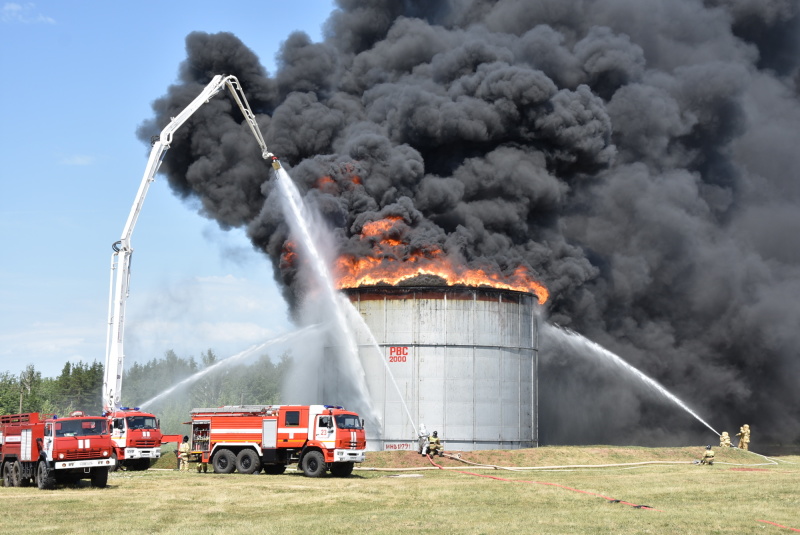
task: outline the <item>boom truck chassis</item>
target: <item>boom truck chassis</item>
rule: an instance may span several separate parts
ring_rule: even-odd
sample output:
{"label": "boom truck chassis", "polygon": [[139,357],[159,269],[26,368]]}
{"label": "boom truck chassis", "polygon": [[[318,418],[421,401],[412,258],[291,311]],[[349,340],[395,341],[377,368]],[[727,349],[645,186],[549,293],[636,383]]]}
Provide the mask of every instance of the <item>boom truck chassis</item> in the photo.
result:
{"label": "boom truck chassis", "polygon": [[72,417],[59,418],[54,415],[43,415],[39,413],[30,413],[0,416],[0,467],[4,487],[24,487],[35,483],[41,490],[52,489],[58,483],[74,484],[83,479],[89,479],[93,487],[106,487],[109,469],[113,467],[112,444],[108,429],[108,420],[99,416],[88,416],[75,412]]}
{"label": "boom truck chassis", "polygon": [[306,477],[320,477],[328,470],[335,477],[348,477],[352,472],[355,464],[365,460],[366,439],[363,422],[355,412],[348,411],[339,406],[321,405],[245,405],[214,408],[196,408],[191,411],[191,454],[198,462],[211,463],[216,473],[230,473],[235,470],[244,474],[254,474],[263,470],[267,474],[283,474],[289,464],[297,463]]}
{"label": "boom truck chassis", "polygon": [[148,191],[171,143],[175,132],[201,107],[227,86],[261,149],[262,158],[272,160],[273,167],[279,166],[278,159],[267,148],[252,111],[236,76],[216,75],[190,104],[167,124],[158,136],[151,138],[152,147],[144,174],[120,239],[112,245],[110,290],[109,295],[107,340],[103,387],[103,414],[107,417],[112,430],[113,456],[118,465],[134,470],[145,470],[161,456],[161,444],[181,441],[181,435],[164,435],[160,429],[160,424],[155,415],[132,408],[120,406],[124,358],[123,343],[125,310],[129,291],[132,254],[131,237]]}

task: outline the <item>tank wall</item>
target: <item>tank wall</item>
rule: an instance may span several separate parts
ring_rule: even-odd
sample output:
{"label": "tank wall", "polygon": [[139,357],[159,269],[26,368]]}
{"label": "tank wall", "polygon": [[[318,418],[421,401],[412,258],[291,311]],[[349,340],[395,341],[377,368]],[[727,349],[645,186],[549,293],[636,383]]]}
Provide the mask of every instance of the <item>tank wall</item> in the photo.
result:
{"label": "tank wall", "polygon": [[530,447],[538,445],[536,407],[537,338],[533,296],[516,292],[476,289],[398,289],[371,289],[348,290],[348,295],[375,339],[377,346],[363,330],[357,334],[359,352],[371,397],[382,421],[376,424],[379,429],[367,430],[370,449],[416,449],[417,426],[423,423],[429,432],[437,430],[444,441],[446,449],[463,450]]}

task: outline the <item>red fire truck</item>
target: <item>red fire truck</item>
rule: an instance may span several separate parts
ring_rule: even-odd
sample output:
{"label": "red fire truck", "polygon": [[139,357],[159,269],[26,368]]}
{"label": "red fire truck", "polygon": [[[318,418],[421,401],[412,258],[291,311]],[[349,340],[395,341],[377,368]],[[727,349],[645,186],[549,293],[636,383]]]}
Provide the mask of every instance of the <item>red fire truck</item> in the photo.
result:
{"label": "red fire truck", "polygon": [[119,409],[105,414],[110,422],[113,447],[112,456],[115,462],[115,468],[111,468],[112,471],[123,466],[130,470],[146,470],[161,456],[161,445],[172,442],[180,443],[182,437],[178,435],[166,435],[161,433],[159,420],[153,414],[141,411],[136,407],[120,407]]}
{"label": "red fire truck", "polygon": [[245,474],[253,474],[263,470],[268,474],[282,474],[289,464],[297,463],[307,477],[320,477],[328,468],[335,477],[345,477],[351,474],[355,463],[363,462],[365,457],[366,440],[363,422],[356,413],[348,411],[339,406],[319,405],[247,405],[195,409],[191,411],[191,450],[199,462],[210,462],[217,473],[230,473],[236,470]]}
{"label": "red fire truck", "polygon": [[89,479],[93,487],[106,487],[109,469],[113,464],[111,439],[106,418],[98,416],[86,416],[82,413],[77,412],[64,418],[36,413],[31,413],[0,416],[0,463],[4,486],[28,486],[33,482],[41,489],[51,489],[58,483],[75,483],[81,479]]}

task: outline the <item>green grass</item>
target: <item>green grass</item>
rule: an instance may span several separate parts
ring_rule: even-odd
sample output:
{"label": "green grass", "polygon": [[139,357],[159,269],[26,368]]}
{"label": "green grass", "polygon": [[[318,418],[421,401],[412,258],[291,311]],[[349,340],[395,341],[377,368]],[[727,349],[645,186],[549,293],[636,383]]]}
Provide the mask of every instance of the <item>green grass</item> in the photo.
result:
{"label": "green grass", "polygon": [[[181,473],[169,469],[112,473],[107,489],[94,489],[85,485],[42,492],[35,488],[1,488],[0,526],[14,527],[14,533],[95,533],[99,532],[172,533],[405,533],[413,531],[465,534],[488,533],[792,533],[788,530],[758,521],[765,520],[800,530],[800,457],[781,457],[778,464],[768,464],[764,458],[737,450],[718,451],[714,467],[693,465],[703,448],[597,447],[548,447],[522,451],[464,452],[461,456],[477,462],[507,466],[589,465],[665,461],[677,463],[591,468],[512,471],[480,468],[436,457],[436,463],[453,469],[432,471],[426,458],[407,452],[369,453],[364,467],[377,470],[357,470],[351,478],[305,478],[292,467],[282,476]],[[645,505],[654,509],[635,508],[622,502]],[[463,471],[499,478],[477,477]],[[597,495],[622,501],[616,504]],[[419,470],[390,470],[394,467]],[[168,454],[162,462],[173,461]]]}

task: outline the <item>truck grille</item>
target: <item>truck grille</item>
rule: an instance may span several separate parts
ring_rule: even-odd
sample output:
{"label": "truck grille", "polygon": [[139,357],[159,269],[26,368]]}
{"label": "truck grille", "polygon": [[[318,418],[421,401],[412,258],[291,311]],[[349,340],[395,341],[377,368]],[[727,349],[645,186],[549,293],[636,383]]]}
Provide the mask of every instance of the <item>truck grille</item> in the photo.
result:
{"label": "truck grille", "polygon": [[65,452],[65,456],[63,460],[77,460],[90,459],[101,458],[103,453],[98,449],[94,449],[90,450],[73,450]]}
{"label": "truck grille", "polygon": [[153,448],[159,446],[159,441],[152,439],[140,439],[138,440],[134,440],[131,446],[135,447],[144,448]]}

